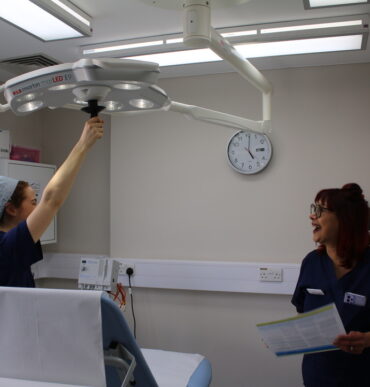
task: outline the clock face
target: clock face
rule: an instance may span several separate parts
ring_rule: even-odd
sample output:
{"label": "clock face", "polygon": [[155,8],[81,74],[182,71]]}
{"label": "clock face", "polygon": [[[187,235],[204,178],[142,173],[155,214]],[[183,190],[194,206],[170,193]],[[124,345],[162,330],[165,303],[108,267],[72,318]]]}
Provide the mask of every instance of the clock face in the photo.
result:
{"label": "clock face", "polygon": [[247,131],[241,131],[237,133],[230,139],[227,150],[228,158],[231,167],[238,172],[245,174],[254,174],[263,170],[268,164],[272,156],[272,148],[270,140],[266,135]]}

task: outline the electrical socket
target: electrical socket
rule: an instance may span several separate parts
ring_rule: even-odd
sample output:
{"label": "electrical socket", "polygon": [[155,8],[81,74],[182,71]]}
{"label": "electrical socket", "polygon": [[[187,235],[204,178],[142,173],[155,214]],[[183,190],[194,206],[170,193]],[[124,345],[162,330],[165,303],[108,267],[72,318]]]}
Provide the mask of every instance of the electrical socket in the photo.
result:
{"label": "electrical socket", "polygon": [[133,264],[128,264],[120,263],[119,276],[125,276],[127,275],[126,271],[128,268],[132,268],[133,270],[133,276],[135,273],[135,265]]}
{"label": "electrical socket", "polygon": [[282,282],[283,280],[283,272],[282,268],[263,267],[259,267],[259,281],[262,282]]}

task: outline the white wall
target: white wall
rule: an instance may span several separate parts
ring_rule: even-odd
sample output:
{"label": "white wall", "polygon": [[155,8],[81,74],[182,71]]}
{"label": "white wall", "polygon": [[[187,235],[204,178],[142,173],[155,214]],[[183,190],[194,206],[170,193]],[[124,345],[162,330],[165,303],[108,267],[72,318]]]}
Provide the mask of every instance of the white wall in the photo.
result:
{"label": "white wall", "polygon": [[[266,170],[256,176],[245,176],[232,171],[226,162],[226,148],[228,140],[234,132],[229,129],[189,120],[175,113],[160,112],[132,117],[117,116],[112,118],[111,196],[111,255],[116,257],[216,260],[232,260],[256,262],[300,262],[306,252],[314,247],[311,240],[311,228],[308,216],[309,206],[319,188],[340,186],[347,182],[356,181],[370,194],[370,178],[368,167],[370,160],[369,99],[368,95],[370,88],[369,65],[352,65],[270,71],[264,73],[274,86],[272,109],[273,132],[270,137],[273,145],[273,160]],[[163,80],[161,85],[174,100],[206,107],[257,119],[261,117],[261,104],[259,92],[252,88],[236,73],[188,78]]]}

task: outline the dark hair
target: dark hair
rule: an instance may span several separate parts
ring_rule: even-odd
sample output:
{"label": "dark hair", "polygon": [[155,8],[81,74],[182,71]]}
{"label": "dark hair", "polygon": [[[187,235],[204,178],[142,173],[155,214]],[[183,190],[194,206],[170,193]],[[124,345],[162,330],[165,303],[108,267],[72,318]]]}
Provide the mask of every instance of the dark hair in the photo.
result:
{"label": "dark hair", "polygon": [[[14,191],[11,197],[8,202],[8,203],[12,203],[16,208],[20,207],[22,202],[25,198],[24,192],[25,190],[29,185],[27,182],[23,181],[18,181],[18,182]],[[2,223],[4,219],[6,212],[5,208],[1,216],[0,223]]]}
{"label": "dark hair", "polygon": [[18,181],[17,185],[9,201],[11,203],[17,208],[19,208],[22,202],[25,198],[24,191],[29,185],[27,182],[23,181]]}
{"label": "dark hair", "polygon": [[[355,183],[344,184],[343,188],[326,189],[319,191],[315,198],[315,202],[322,202],[327,208],[335,213],[337,217],[339,225],[338,230],[338,239],[336,248],[338,256],[342,259],[341,265],[346,268],[350,268],[363,257],[365,249],[369,244],[369,235],[368,231],[369,219],[369,211],[368,204],[364,197],[361,187]],[[325,246],[319,246],[319,250],[325,250]]]}

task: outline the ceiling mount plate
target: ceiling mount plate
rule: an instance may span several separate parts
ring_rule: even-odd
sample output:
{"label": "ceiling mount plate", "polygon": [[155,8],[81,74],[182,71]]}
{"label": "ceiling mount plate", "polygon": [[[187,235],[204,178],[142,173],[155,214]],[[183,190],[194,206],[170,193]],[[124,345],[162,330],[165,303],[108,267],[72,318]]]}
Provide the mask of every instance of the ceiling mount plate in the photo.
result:
{"label": "ceiling mount plate", "polygon": [[[186,1],[184,0],[140,0],[140,1],[152,6],[160,8],[171,9],[183,9],[184,5]],[[249,2],[251,0],[208,0],[211,8],[224,8],[233,6],[238,5]]]}

